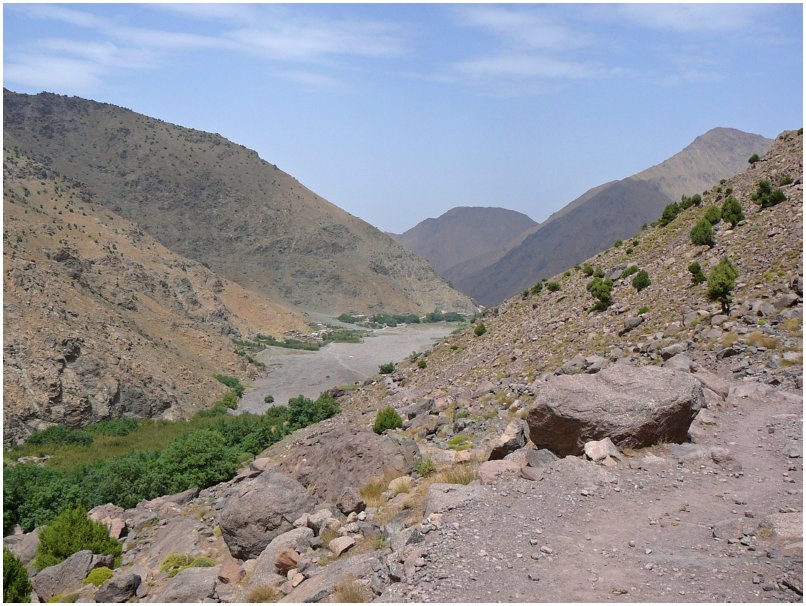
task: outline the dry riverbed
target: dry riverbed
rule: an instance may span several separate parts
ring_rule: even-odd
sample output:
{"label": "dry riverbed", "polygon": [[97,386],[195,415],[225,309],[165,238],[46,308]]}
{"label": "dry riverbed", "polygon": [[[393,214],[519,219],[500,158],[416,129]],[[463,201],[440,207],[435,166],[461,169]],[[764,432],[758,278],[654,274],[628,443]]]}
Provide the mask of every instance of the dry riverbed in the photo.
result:
{"label": "dry riverbed", "polygon": [[383,363],[401,361],[413,351],[421,352],[427,350],[438,340],[450,334],[455,328],[455,324],[438,323],[430,324],[401,326],[370,331],[360,344],[350,343],[332,343],[315,352],[275,347],[269,347],[255,356],[268,365],[267,375],[254,381],[251,387],[246,390],[239,404],[239,411],[261,413],[271,406],[263,402],[266,395],[273,395],[276,404],[286,404],[289,398],[301,394],[313,399],[329,388],[346,385],[361,381],[378,372],[378,366]]}

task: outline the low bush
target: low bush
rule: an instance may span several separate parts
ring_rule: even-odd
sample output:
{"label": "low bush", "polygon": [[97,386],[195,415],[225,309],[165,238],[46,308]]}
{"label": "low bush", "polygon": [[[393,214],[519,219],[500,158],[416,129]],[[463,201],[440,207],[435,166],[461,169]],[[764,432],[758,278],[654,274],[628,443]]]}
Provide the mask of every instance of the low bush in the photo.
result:
{"label": "low bush", "polygon": [[292,431],[324,420],[338,414],[341,410],[334,398],[325,391],[314,401],[300,395],[289,400],[287,411],[287,423]]}
{"label": "low bush", "polygon": [[36,570],[40,571],[47,567],[60,563],[78,551],[90,550],[95,554],[106,554],[116,556],[121,555],[121,545],[117,540],[110,538],[106,525],[89,519],[85,508],[81,505],[73,509],[67,509],[58,516],[40,531],[36,557],[33,562]]}
{"label": "low bush", "polygon": [[554,281],[550,281],[546,282],[546,289],[550,292],[556,292],[560,290],[561,286],[558,282]]}
{"label": "low bush", "polygon": [[753,164],[757,163],[760,159],[759,155],[755,153],[749,157],[748,162],[748,163]]}
{"label": "low bush", "polygon": [[102,566],[91,571],[83,581],[83,585],[91,584],[98,587],[114,576],[114,572],[109,568],[105,566]]}
{"label": "low bush", "polygon": [[379,374],[392,374],[395,370],[395,364],[392,362],[379,365]]}
{"label": "low bush", "polygon": [[704,217],[711,225],[716,225],[722,218],[722,213],[720,208],[716,206],[709,206],[706,210]]}
{"label": "low bush", "polygon": [[426,477],[430,475],[436,471],[436,466],[433,461],[430,457],[423,457],[418,464],[415,469],[416,473],[421,477]]}
{"label": "low bush", "polygon": [[619,239],[617,239],[614,244],[614,248],[615,246],[617,248],[622,246],[623,244],[623,240]]}
{"label": "low bush", "polygon": [[531,294],[536,295],[541,293],[543,288],[543,284],[542,282],[538,282],[532,286],[530,290]]}
{"label": "low bush", "polygon": [[32,591],[32,587],[26,569],[18,558],[7,549],[3,548],[3,603],[26,603],[30,602],[30,596]]}
{"label": "low bush", "polygon": [[732,196],[728,196],[723,203],[721,211],[721,218],[735,227],[739,222],[745,219],[745,216],[741,205],[736,198]]}
{"label": "low bush", "polygon": [[93,443],[93,436],[88,432],[59,425],[55,425],[43,430],[39,431],[32,434],[26,439],[26,443],[35,445],[58,444],[70,444],[88,446]]}
{"label": "low bush", "polygon": [[231,376],[218,374],[214,374],[213,377],[214,378],[231,389],[239,399],[242,396],[245,388],[240,382],[237,378]]}
{"label": "low bush", "polygon": [[593,273],[594,269],[593,268],[590,264],[586,263],[581,266],[581,270],[584,275],[590,277]]}
{"label": "low bush", "polygon": [[712,248],[715,244],[713,229],[710,222],[706,219],[701,219],[692,229],[690,232],[690,237],[693,244],[698,245],[707,245]]}
{"label": "low bush", "polygon": [[648,313],[650,310],[651,309],[647,306],[641,306],[637,311],[638,315],[640,315]]}
{"label": "low bush", "polygon": [[125,436],[137,430],[139,425],[137,420],[132,418],[120,418],[109,420],[96,422],[86,426],[84,430],[93,435],[118,436]]}
{"label": "low bush", "polygon": [[377,434],[381,434],[386,430],[399,428],[403,426],[403,421],[401,417],[392,406],[388,406],[378,411],[373,427],[373,431]]}
{"label": "low bush", "polygon": [[417,362],[417,367],[420,369],[424,369],[427,367],[427,363],[426,360],[422,359],[419,359]]}
{"label": "low bush", "polygon": [[620,278],[624,279],[638,272],[640,270],[639,269],[637,265],[633,265],[626,268],[622,273]]}
{"label": "low bush", "polygon": [[699,284],[706,281],[706,276],[705,276],[699,263],[697,262],[693,262],[688,265],[688,270],[692,275],[691,279],[693,284]]}
{"label": "low bush", "polygon": [[764,179],[759,182],[756,191],[751,194],[751,200],[758,204],[763,208],[766,208],[774,206],[786,200],[787,198],[785,194],[779,189],[773,189],[770,180]]}
{"label": "low bush", "polygon": [[677,216],[681,211],[680,207],[678,203],[671,203],[665,207],[659,220],[659,226],[665,226],[672,222]]}
{"label": "low bush", "polygon": [[475,327],[474,329],[474,333],[476,337],[479,337],[486,333],[486,328],[483,322],[478,322]]}
{"label": "low bush", "polygon": [[586,288],[591,295],[597,300],[591,309],[598,311],[605,311],[612,303],[612,297],[611,299],[613,283],[612,280],[595,277],[588,284]]}
{"label": "low bush", "polygon": [[651,285],[651,281],[648,274],[645,270],[640,270],[635,276],[632,281],[633,287],[639,292],[644,289]]}
{"label": "low bush", "polygon": [[266,395],[264,398],[264,403],[271,404],[275,402],[273,395]]}

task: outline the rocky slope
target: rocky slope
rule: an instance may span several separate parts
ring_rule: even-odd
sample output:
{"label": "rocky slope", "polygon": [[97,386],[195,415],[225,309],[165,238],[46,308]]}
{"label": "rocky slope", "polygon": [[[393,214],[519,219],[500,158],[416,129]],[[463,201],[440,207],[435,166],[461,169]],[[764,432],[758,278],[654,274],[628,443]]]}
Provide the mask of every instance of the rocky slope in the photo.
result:
{"label": "rocky slope", "polygon": [[45,93],[31,96],[4,90],[4,142],[65,175],[83,182],[99,203],[137,224],[151,236],[175,252],[208,265],[220,275],[273,299],[299,308],[328,312],[429,312],[435,309],[472,311],[471,300],[448,287],[425,261],[376,229],[316,195],[287,174],[258,157],[256,153],[216,135],[176,126],[111,105]]}
{"label": "rocky slope", "polygon": [[[204,490],[143,502],[133,509],[97,508],[91,515],[107,522],[115,536],[124,533],[124,565],[98,590],[66,577],[61,587],[39,584],[45,592],[77,592],[84,600],[118,594],[143,601],[379,601],[383,602],[602,601],[802,601],[802,155],[802,133],[784,132],[761,162],[704,195],[703,206],[685,210],[667,226],[646,229],[627,246],[607,250],[589,261],[615,277],[614,303],[606,312],[587,312],[594,301],[585,288],[590,279],[577,269],[556,278],[561,289],[510,299],[482,319],[487,331],[478,336],[469,328],[388,374],[340,396],[342,414],[292,434],[266,451],[233,480]],[[722,256],[729,256],[740,273],[730,314],[706,299],[703,285],[692,285],[687,265],[697,259],[707,272]],[[688,231],[710,206],[720,204],[729,187],[742,204],[747,218],[732,230],[720,223],[714,248],[693,246]],[[158,567],[171,550],[212,558],[215,566],[168,575]],[[780,185],[788,199],[772,208],[759,209],[749,198],[762,177]],[[401,428],[376,435],[370,429],[382,406],[393,406],[405,420]],[[653,284],[639,292],[620,274],[629,263],[647,270]],[[4,540],[21,556],[31,552],[37,536],[30,534]],[[549,445],[545,421],[564,422],[562,445]],[[576,405],[582,392],[603,398],[593,406]]]}
{"label": "rocky slope", "polygon": [[10,148],[4,148],[4,282],[4,442],[14,441],[53,422],[76,426],[97,420],[125,416],[177,418],[210,403],[226,389],[210,375],[221,372],[247,378],[252,371],[235,353],[230,339],[262,333],[280,336],[288,330],[306,330],[306,318],[220,277],[200,264],[169,251],[134,224],[97,203],[88,189]]}
{"label": "rocky slope", "polygon": [[772,143],[769,139],[733,129],[715,128],[699,137],[682,151],[663,162],[628,178],[599,186],[585,193],[526,234],[516,246],[511,246],[504,255],[472,273],[452,274],[448,277],[458,289],[469,294],[484,305],[494,305],[537,280],[554,274],[635,233],[641,225],[657,218],[666,204],[710,187],[721,179],[732,176],[747,166],[747,159],[754,153],[763,155]]}
{"label": "rocky slope", "polygon": [[439,217],[426,219],[402,234],[393,236],[396,240],[427,259],[441,276],[446,276],[455,267],[482,255],[496,254],[519,235],[538,225],[525,214],[501,208],[475,207],[455,207]]}

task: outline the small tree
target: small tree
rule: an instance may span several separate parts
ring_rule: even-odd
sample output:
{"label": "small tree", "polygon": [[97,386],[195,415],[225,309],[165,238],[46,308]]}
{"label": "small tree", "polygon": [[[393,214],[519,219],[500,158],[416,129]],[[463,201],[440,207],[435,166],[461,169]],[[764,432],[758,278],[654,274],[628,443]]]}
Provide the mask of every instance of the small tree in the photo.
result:
{"label": "small tree", "polygon": [[665,226],[675,219],[679,213],[681,209],[678,203],[671,203],[665,207],[661,216],[659,223],[661,226]]}
{"label": "small tree", "polygon": [[639,292],[650,285],[651,285],[651,281],[648,274],[645,270],[640,270],[633,279],[632,284],[635,289]]}
{"label": "small tree", "polygon": [[88,549],[97,554],[121,555],[121,544],[116,540],[110,537],[106,525],[89,519],[85,508],[81,505],[74,509],[67,509],[58,516],[40,532],[40,537],[34,564],[38,571],[61,562],[79,551]]}
{"label": "small tree", "polygon": [[703,272],[699,263],[697,262],[693,262],[688,266],[688,270],[692,275],[692,284],[700,284],[706,281],[706,277]]}
{"label": "small tree", "polygon": [[696,245],[707,245],[712,248],[715,244],[713,229],[710,222],[706,219],[701,219],[690,232],[691,241]]}
{"label": "small tree", "polygon": [[753,154],[752,154],[748,160],[748,163],[752,164],[753,165],[760,160],[759,155],[755,153]]}
{"label": "small tree", "polygon": [[705,219],[712,225],[716,225],[722,218],[722,214],[721,209],[715,206],[710,206],[706,211],[705,215]]}
{"label": "small tree", "polygon": [[30,595],[32,591],[32,586],[28,577],[28,573],[19,559],[8,550],[3,548],[3,603],[25,603],[30,602]]}
{"label": "small tree", "polygon": [[738,273],[727,258],[723,258],[709,273],[707,279],[707,295],[710,300],[717,301],[721,303],[723,313],[727,314],[730,310],[731,298],[732,292],[735,287],[735,283]]}
{"label": "small tree", "polygon": [[475,327],[474,329],[474,333],[476,337],[479,337],[486,333],[486,328],[483,322],[478,322]]}
{"label": "small tree", "polygon": [[741,205],[736,198],[732,196],[728,196],[723,203],[721,214],[723,220],[730,223],[733,228],[741,221],[745,219],[745,216]]}
{"label": "small tree", "polygon": [[546,289],[550,292],[556,292],[560,290],[561,286],[558,282],[554,281],[550,281],[546,283]]}
{"label": "small tree", "polygon": [[612,303],[611,297],[613,284],[611,280],[597,277],[594,277],[586,288],[597,301],[594,305],[592,309],[599,311],[605,311]]}
{"label": "small tree", "polygon": [[751,194],[751,199],[763,208],[774,206],[787,199],[786,195],[779,189],[773,189],[771,181],[767,179],[759,181],[756,192]]}
{"label": "small tree", "polygon": [[389,374],[393,373],[395,369],[395,364],[392,362],[379,365],[379,374]]}
{"label": "small tree", "polygon": [[373,430],[377,435],[388,429],[393,429],[402,427],[403,421],[401,417],[391,405],[378,411],[373,427]]}

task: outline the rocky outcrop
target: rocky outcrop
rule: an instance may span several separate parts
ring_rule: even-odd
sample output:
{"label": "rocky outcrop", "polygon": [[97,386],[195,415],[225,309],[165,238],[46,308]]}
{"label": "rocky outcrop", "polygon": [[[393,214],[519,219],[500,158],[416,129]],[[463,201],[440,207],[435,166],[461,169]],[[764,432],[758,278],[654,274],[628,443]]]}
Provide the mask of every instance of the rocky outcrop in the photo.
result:
{"label": "rocky outcrop", "polygon": [[139,575],[131,573],[123,573],[117,574],[107,582],[103,584],[95,594],[95,601],[99,603],[121,603],[126,602],[135,595],[137,589],[142,581]]}
{"label": "rocky outcrop", "polygon": [[267,470],[254,479],[235,486],[226,506],[222,510],[219,517],[222,534],[233,556],[242,559],[258,557],[274,538],[292,529],[295,520],[313,508],[315,501],[311,494],[298,482],[286,474],[273,470]]}
{"label": "rocky outcrop", "polygon": [[155,603],[182,603],[205,602],[214,597],[219,571],[218,567],[197,568],[191,567],[180,572],[174,577],[160,590],[148,595],[144,602]]}
{"label": "rocky outcrop", "polygon": [[83,550],[72,555],[61,563],[44,569],[34,576],[31,580],[34,591],[41,600],[47,601],[55,595],[62,594],[82,588],[82,582],[93,569],[103,566],[112,568],[114,557],[107,555],[95,555],[89,550]]}
{"label": "rocky outcrop", "polygon": [[413,470],[419,459],[419,450],[415,441],[395,434],[378,435],[371,431],[346,427],[323,429],[306,438],[295,441],[287,451],[283,452],[279,463],[280,467],[305,486],[309,487],[317,497],[324,501],[336,504],[343,513],[360,510],[365,506],[357,492],[370,480],[382,477],[385,473],[408,474]]}
{"label": "rocky outcrop", "polygon": [[704,402],[701,384],[686,373],[661,368],[618,365],[609,367],[594,375],[564,375],[553,377],[542,385],[534,404],[528,409],[527,418],[531,440],[539,448],[547,448],[560,455],[580,455],[586,442],[609,437],[617,446],[637,448],[648,446],[658,442],[681,442],[687,439],[688,428]]}

